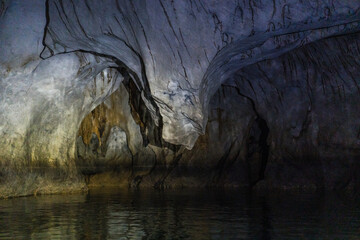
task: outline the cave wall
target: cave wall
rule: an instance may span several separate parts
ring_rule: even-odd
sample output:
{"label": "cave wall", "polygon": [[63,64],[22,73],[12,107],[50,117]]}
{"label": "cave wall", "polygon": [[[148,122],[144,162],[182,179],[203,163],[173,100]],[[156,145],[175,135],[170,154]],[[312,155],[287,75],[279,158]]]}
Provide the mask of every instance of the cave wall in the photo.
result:
{"label": "cave wall", "polygon": [[[105,4],[97,1],[38,0],[34,1],[1,0],[0,8],[0,193],[6,191],[1,187],[18,178],[9,195],[26,194],[36,191],[42,180],[36,180],[38,174],[47,174],[61,185],[64,179],[80,183],[78,188],[84,188],[84,182],[95,185],[109,184],[138,187],[227,186],[342,188],[358,186],[359,120],[359,55],[360,1],[354,1],[203,1],[110,1]],[[18,185],[27,185],[18,191]]]}
{"label": "cave wall", "polygon": [[287,52],[323,38],[355,32],[360,28],[359,1],[301,1],[297,0],[285,1],[169,1],[141,1],[113,0],[105,4],[95,1],[48,0],[48,10],[49,15],[44,40],[46,47],[41,56],[45,58],[61,53],[79,50],[114,57],[117,62],[126,67],[136,81],[138,87],[143,93],[143,97],[156,125],[162,129],[161,136],[167,142],[192,148],[198,136],[204,133],[208,116],[208,107],[210,99],[224,81],[238,70],[261,60],[274,58]]}
{"label": "cave wall", "polygon": [[241,93],[252,99],[259,115],[266,120],[270,130],[268,142],[271,150],[269,161],[267,166],[266,175],[274,185],[299,186],[312,184],[317,187],[334,188],[342,189],[346,186],[359,185],[357,176],[360,145],[359,138],[359,81],[360,77],[359,66],[360,34],[353,34],[319,41],[283,55],[278,58],[257,63],[241,70],[228,83],[237,87]]}
{"label": "cave wall", "polygon": [[[49,185],[42,180],[55,177],[61,180],[70,176],[77,178],[78,173],[75,166],[76,150],[76,134],[83,118],[87,114],[109,95],[118,88],[122,80],[117,70],[111,69],[112,64],[105,58],[85,53],[78,52],[55,56],[51,59],[43,60],[39,57],[42,50],[42,36],[46,22],[44,1],[25,2],[21,1],[3,1],[4,10],[1,14],[1,32],[0,97],[1,101],[0,110],[0,133],[1,137],[0,146],[0,170],[1,184],[0,195],[5,195],[10,191],[9,195],[26,194],[34,191],[41,185]],[[37,23],[29,27],[29,22]],[[17,14],[24,14],[20,19]],[[45,175],[49,177],[39,177]]]}
{"label": "cave wall", "polygon": [[[177,151],[164,147],[161,148],[150,144],[144,147],[139,127],[130,114],[129,96],[123,85],[103,103],[86,116],[81,125],[78,134],[78,164],[85,175],[89,175],[90,183],[96,185],[107,185],[109,180],[109,174],[119,182],[111,182],[117,185],[121,182],[133,186],[180,187],[222,185],[226,184],[231,185],[248,186],[253,181],[258,180],[259,176],[256,169],[252,181],[247,171],[252,165],[259,170],[259,159],[255,159],[255,164],[248,162],[246,149],[249,144],[250,131],[256,123],[256,115],[249,100],[238,94],[233,87],[222,86],[213,98],[210,107],[210,118],[207,128],[206,134],[200,137],[192,150],[181,149]],[[107,151],[113,151],[112,145],[115,140],[118,148],[114,150],[118,158],[109,155]],[[125,138],[121,139],[116,136],[114,129],[125,134]],[[108,163],[115,160],[115,166]]]}
{"label": "cave wall", "polygon": [[129,95],[124,85],[122,83],[118,90],[113,93],[102,103],[98,106],[83,119],[78,132],[77,143],[77,167],[81,172],[87,176],[90,185],[119,185],[128,186],[135,178],[139,179],[140,176],[148,174],[153,168],[155,164],[155,154],[149,145],[145,146],[139,125],[137,124],[132,116],[131,111]]}
{"label": "cave wall", "polygon": [[[359,138],[359,71],[359,33],[322,40],[308,45],[274,59],[262,61],[242,69],[224,83],[213,96],[209,106],[209,119],[205,134],[199,137],[192,150],[181,149],[176,152],[166,148],[160,148],[150,144],[148,154],[141,155],[149,172],[137,173],[138,164],[132,157],[138,152],[132,149],[123,162],[134,162],[127,167],[128,174],[123,179],[128,185],[137,186],[177,187],[202,186],[245,186],[285,188],[338,189],[357,187],[359,183],[357,175],[359,168],[358,160],[360,151]],[[139,127],[128,127],[128,125],[137,126],[130,114],[129,100],[126,88],[123,86],[110,97],[111,104],[104,103],[97,108],[83,121],[83,125],[93,123],[85,129],[97,128],[92,133],[97,151],[106,156],[107,139],[113,140],[107,132],[116,126],[123,130],[128,137],[139,136],[135,139],[141,139]],[[115,106],[127,109],[127,113],[116,114],[118,120],[110,120]],[[95,147],[88,140],[80,142],[82,147],[86,146],[88,150]],[[121,144],[126,147],[133,146],[133,139],[128,139]],[[135,144],[140,149],[145,149],[141,140]],[[100,128],[105,129],[102,137],[97,135]],[[87,135],[90,140],[91,130]],[[80,128],[80,136],[84,132]],[[330,55],[327,49],[332,49]],[[98,125],[102,120],[103,126]]]}

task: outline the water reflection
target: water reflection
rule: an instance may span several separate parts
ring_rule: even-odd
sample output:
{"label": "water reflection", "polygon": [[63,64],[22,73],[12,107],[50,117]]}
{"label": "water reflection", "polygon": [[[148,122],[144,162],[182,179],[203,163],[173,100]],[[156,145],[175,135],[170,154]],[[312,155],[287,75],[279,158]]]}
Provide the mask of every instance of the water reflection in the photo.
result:
{"label": "water reflection", "polygon": [[343,196],[312,194],[271,194],[263,195],[231,191],[168,191],[164,192],[150,191],[121,191],[113,189],[91,191],[85,195],[61,195],[19,198],[6,200],[0,200],[0,239],[330,239],[359,239],[360,233],[360,205],[355,199]]}

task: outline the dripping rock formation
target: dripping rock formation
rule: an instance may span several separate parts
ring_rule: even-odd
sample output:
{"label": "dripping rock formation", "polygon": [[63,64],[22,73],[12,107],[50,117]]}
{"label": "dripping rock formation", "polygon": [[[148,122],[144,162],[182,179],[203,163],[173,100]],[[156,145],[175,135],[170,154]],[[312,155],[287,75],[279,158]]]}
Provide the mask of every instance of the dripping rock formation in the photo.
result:
{"label": "dripping rock formation", "polygon": [[136,188],[147,187],[161,188],[178,187],[237,187],[295,189],[352,189],[360,187],[360,0],[340,0],[206,1],[202,0],[178,1],[153,0],[147,1],[113,0],[106,1],[40,0],[29,1],[13,0],[0,0],[0,197],[87,190],[89,186],[120,186]]}

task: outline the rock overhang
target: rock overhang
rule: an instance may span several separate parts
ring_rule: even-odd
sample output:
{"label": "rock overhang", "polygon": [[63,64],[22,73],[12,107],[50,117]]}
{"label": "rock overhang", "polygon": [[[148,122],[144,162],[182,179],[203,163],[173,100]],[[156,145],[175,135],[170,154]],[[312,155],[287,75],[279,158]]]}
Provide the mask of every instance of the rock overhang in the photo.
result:
{"label": "rock overhang", "polygon": [[[46,21],[43,43],[46,45],[41,57],[46,58],[54,55],[80,51],[108,57],[110,62],[115,59],[123,64],[138,78],[137,83],[140,92],[147,92],[141,95],[146,106],[160,131],[163,140],[172,144],[181,145],[191,149],[199,135],[204,133],[207,121],[209,101],[219,86],[240,69],[265,59],[271,59],[309,43],[324,38],[359,31],[359,11],[360,1],[335,1],[330,4],[326,1],[289,1],[285,3],[278,1],[245,1],[241,3],[234,1],[200,1],[196,3],[179,1],[178,2],[156,1],[137,2],[116,0],[103,3],[96,1],[71,1],[47,0]],[[108,64],[113,66],[114,62]]]}

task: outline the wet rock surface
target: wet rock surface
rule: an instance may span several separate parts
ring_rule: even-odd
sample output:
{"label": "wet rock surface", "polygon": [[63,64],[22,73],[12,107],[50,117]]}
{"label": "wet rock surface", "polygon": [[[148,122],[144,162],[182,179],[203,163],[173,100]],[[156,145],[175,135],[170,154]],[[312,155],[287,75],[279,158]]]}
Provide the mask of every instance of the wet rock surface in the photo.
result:
{"label": "wet rock surface", "polygon": [[208,114],[208,105],[211,97],[222,83],[239,69],[265,59],[273,58],[296,48],[326,37],[358,31],[360,18],[358,10],[360,3],[356,1],[334,1],[330,4],[326,1],[273,1],[195,1],[170,2],[161,0],[148,2],[116,1],[106,4],[95,1],[82,2],[51,0],[48,4],[49,17],[44,40],[46,47],[42,55],[44,57],[76,50],[81,50],[113,57],[128,69],[137,82],[138,87],[143,91],[143,98],[157,126],[162,125],[162,138],[170,143],[183,145],[191,149],[200,133],[204,132]]}
{"label": "wet rock surface", "polygon": [[74,188],[83,189],[86,183],[93,185],[114,185],[157,188],[203,186],[223,186],[336,189],[359,187],[358,162],[360,150],[359,133],[359,91],[360,1],[354,1],[195,1],[111,1],[106,4],[95,1],[40,0],[29,2],[4,0],[0,4],[0,181],[5,187],[13,179],[23,182],[33,183],[23,189],[2,195],[25,195],[35,192],[53,192],[44,187],[55,181],[57,186],[63,181],[78,182]]}

